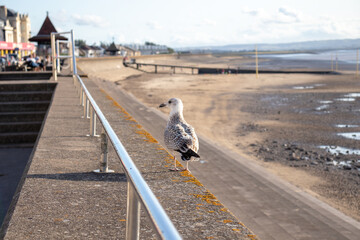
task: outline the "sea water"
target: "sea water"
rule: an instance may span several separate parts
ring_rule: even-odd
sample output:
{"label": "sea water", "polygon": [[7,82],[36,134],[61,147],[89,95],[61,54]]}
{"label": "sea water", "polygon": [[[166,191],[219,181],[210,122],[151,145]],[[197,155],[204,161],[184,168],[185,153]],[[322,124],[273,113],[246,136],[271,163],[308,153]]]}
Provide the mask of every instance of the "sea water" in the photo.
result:
{"label": "sea water", "polygon": [[346,62],[347,63],[352,64],[356,64],[357,54],[357,50],[353,49],[355,50],[338,50],[326,51],[322,51],[311,53],[302,53],[280,54],[269,54],[259,55],[259,57],[266,58],[273,58],[271,57],[279,58],[283,58],[297,60],[317,60],[330,61],[331,59],[335,62],[337,56],[338,61]]}

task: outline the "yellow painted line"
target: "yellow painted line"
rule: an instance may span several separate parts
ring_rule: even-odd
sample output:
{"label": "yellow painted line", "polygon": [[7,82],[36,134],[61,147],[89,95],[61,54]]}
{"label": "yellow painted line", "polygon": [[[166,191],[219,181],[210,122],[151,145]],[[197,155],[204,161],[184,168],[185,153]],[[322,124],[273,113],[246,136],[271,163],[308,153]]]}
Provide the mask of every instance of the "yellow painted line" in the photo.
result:
{"label": "yellow painted line", "polygon": [[[107,93],[104,89],[100,89],[102,93],[104,93],[107,99],[111,100],[114,106],[116,106],[119,110],[119,111],[125,115],[125,119],[135,123],[130,125],[137,129],[135,132],[145,137],[145,141],[151,143],[160,145],[157,149],[166,152],[168,156],[166,156],[164,160],[168,163],[173,161],[173,156],[164,148],[163,148],[153,136],[145,130],[143,128],[128,112]],[[231,214],[234,218],[238,220],[236,216],[229,211],[212,193],[205,188],[205,195],[199,194],[193,194],[189,193],[189,195],[193,195],[195,198],[199,198],[204,202],[208,203],[208,205],[212,205],[219,206],[219,211],[222,211]],[[187,179],[182,181],[186,183],[191,183],[196,185],[200,187],[204,187],[204,185],[195,177],[188,171],[181,171],[180,174],[183,177]],[[237,223],[246,228],[251,232],[252,231],[239,221]],[[247,235],[253,239],[257,239],[255,235],[251,234],[252,235]],[[223,223],[227,223],[232,222],[231,220],[224,220]],[[172,179],[173,182],[178,182],[178,179]],[[208,211],[210,214],[216,211]],[[239,228],[233,231],[240,231]],[[181,165],[177,160],[177,164]],[[198,208],[200,207],[195,207]]]}

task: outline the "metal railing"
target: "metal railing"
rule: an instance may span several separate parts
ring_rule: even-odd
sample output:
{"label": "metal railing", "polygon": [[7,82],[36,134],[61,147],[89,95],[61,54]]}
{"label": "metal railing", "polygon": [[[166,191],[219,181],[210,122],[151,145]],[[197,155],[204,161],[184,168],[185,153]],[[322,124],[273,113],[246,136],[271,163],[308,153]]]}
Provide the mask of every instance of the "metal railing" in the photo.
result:
{"label": "metal railing", "polygon": [[59,46],[55,37],[61,34],[71,34],[70,47],[70,55],[61,57],[71,58],[71,68],[75,86],[77,86],[80,94],[80,103],[84,108],[84,118],[90,118],[90,136],[96,136],[96,119],[98,118],[103,128],[101,136],[102,162],[102,167],[97,171],[104,173],[112,171],[108,169],[107,155],[108,151],[108,139],[111,143],[127,177],[128,184],[127,193],[127,205],[126,228],[126,239],[139,239],[140,233],[140,210],[142,204],[156,232],[161,239],[182,239],[180,235],[167,215],[159,202],[140,173],[136,166],[128,154],[125,148],[112,128],[80,77],[77,73],[75,55],[74,38],[73,29],[69,32],[57,33],[51,33],[51,37],[53,72],[55,81],[57,81],[58,66],[59,52]]}

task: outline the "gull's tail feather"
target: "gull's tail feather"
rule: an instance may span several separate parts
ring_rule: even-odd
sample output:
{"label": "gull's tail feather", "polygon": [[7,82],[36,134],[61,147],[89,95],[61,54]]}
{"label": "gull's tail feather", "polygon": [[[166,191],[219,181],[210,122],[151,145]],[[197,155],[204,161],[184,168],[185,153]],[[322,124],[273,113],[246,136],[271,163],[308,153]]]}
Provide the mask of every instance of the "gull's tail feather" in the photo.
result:
{"label": "gull's tail feather", "polygon": [[192,158],[190,157],[200,158],[200,156],[195,152],[193,150],[189,149],[187,152],[183,152],[179,151],[181,154],[181,159],[184,161],[188,161]]}

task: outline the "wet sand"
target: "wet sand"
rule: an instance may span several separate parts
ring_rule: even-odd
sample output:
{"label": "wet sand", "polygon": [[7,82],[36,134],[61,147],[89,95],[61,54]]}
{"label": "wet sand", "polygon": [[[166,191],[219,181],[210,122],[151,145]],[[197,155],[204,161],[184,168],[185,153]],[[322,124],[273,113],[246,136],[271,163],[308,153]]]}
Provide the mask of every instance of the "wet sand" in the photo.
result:
{"label": "wet sand", "polygon": [[[281,74],[261,74],[258,80],[254,74],[228,75],[192,75],[184,69],[178,74],[171,74],[169,69],[159,69],[160,74],[146,73],[154,70],[150,67],[139,70],[123,67],[120,58],[111,60],[92,60],[79,62],[79,67],[93,77],[113,82],[132,94],[148,106],[155,108],[161,103],[172,97],[180,97],[184,103],[184,115],[187,121],[193,125],[197,132],[209,138],[220,145],[224,145],[233,150],[264,166],[270,171],[356,219],[360,220],[360,155],[345,154],[334,155],[318,146],[338,146],[350,149],[360,149],[360,142],[337,134],[348,132],[355,132],[350,137],[360,131],[359,125],[360,105],[360,96],[353,94],[353,102],[348,93],[360,93],[360,79],[356,79],[353,73],[345,72],[341,75]],[[232,64],[243,66],[251,63],[252,59],[241,57],[213,57],[208,55],[189,57],[157,57],[152,59],[140,58],[139,62],[193,66],[207,66],[226,67]],[[349,127],[337,126],[337,124],[347,125]]]}

